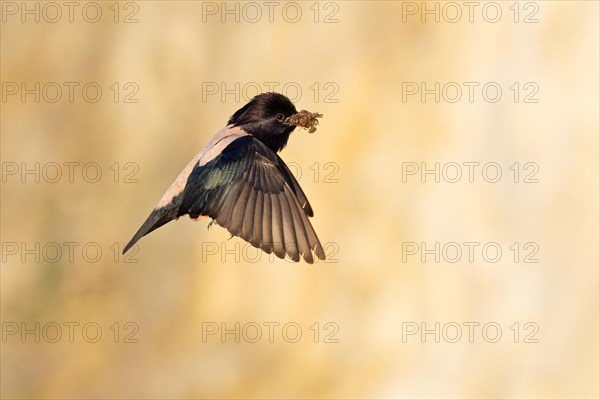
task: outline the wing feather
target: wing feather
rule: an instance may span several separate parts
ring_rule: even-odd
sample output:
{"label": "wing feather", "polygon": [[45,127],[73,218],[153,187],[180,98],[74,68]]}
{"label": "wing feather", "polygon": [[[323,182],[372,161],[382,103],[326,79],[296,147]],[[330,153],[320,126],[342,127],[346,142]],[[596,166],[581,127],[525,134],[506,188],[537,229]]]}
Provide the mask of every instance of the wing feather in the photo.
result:
{"label": "wing feather", "polygon": [[280,203],[277,194],[270,194],[271,203],[272,209],[272,222],[273,242],[273,246],[275,254],[280,258],[285,258],[285,238],[284,233],[282,212]]}
{"label": "wing feather", "polygon": [[254,211],[253,216],[251,238],[250,242],[254,247],[261,248],[263,244],[263,236],[262,229],[264,216],[263,215],[263,207],[264,203],[262,190],[256,192],[256,199]]}
{"label": "wing feather", "polygon": [[286,253],[290,256],[292,260],[296,262],[299,261],[299,255],[297,241],[292,212],[284,191],[283,195],[278,196],[282,211],[285,242]]}
{"label": "wing feather", "polygon": [[272,217],[272,207],[269,193],[263,193],[263,208],[262,231],[262,250],[269,254],[273,253],[273,241],[272,228],[273,224]]}
{"label": "wing feather", "polygon": [[284,191],[288,204],[292,212],[293,222],[293,227],[295,228],[296,244],[299,250],[299,252],[303,257],[307,263],[312,263],[313,261],[312,253],[309,245],[305,226],[301,216],[302,208],[298,208],[299,204],[297,200],[294,199],[293,194],[287,187]]}
{"label": "wing feather", "polygon": [[231,220],[230,224],[227,228],[231,234],[238,236],[241,236],[241,230],[243,222],[244,215],[248,197],[252,188],[240,182],[240,194],[238,198],[233,201],[235,201],[235,205],[232,212]]}
{"label": "wing feather", "polygon": [[243,222],[240,237],[245,238],[252,243],[254,241],[253,234],[253,227],[256,203],[257,199],[257,191],[249,187],[249,192],[243,217]]}

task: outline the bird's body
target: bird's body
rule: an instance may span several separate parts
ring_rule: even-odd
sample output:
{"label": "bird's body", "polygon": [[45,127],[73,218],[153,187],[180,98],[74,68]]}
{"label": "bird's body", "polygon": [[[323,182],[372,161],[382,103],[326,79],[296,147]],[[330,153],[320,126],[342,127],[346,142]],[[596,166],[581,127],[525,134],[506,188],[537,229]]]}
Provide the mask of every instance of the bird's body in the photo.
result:
{"label": "bird's body", "polygon": [[[124,249],[124,253],[142,237],[161,226],[187,213],[193,220],[206,215],[230,232],[268,253],[274,253],[282,259],[287,255],[295,262],[302,256],[308,264],[314,261],[313,252],[320,259],[325,259],[324,251],[308,218],[313,216],[313,211],[302,189],[284,162],[277,154],[287,143],[289,136],[296,126],[288,122],[292,116],[299,115],[291,102],[285,96],[275,93],[265,93],[255,97],[231,117],[226,127],[213,136],[209,142],[188,164],[165,193],[147,219]],[[315,119],[310,126],[316,125]]]}

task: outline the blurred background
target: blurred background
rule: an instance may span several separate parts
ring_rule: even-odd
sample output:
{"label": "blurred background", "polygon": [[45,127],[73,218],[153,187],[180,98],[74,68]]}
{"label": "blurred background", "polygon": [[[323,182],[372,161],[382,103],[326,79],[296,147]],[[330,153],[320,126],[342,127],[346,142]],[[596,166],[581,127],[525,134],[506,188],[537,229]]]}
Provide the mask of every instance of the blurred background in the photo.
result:
{"label": "blurred background", "polygon": [[[599,3],[586,1],[466,3],[369,1],[241,3],[167,1],[46,3],[2,1],[1,38],[2,265],[1,270],[1,395],[11,398],[599,398],[598,151]],[[237,109],[258,92],[282,91],[300,108],[325,114],[315,134],[296,131],[281,155],[296,174],[316,213],[312,222],[327,252],[328,261],[310,265],[280,260],[261,253],[219,227],[183,218],[147,235],[127,257],[119,253],[183,167]]]}

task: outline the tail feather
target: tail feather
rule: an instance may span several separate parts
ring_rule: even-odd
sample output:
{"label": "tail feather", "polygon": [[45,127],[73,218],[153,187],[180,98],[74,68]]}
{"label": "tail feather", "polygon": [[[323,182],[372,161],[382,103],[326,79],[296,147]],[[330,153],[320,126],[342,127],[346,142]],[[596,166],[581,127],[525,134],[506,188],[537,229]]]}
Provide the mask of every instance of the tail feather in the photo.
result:
{"label": "tail feather", "polygon": [[143,224],[124,248],[122,254],[124,254],[138,241],[144,236],[167,223],[179,217],[178,212],[178,206],[172,205],[168,205],[168,206],[153,210]]}

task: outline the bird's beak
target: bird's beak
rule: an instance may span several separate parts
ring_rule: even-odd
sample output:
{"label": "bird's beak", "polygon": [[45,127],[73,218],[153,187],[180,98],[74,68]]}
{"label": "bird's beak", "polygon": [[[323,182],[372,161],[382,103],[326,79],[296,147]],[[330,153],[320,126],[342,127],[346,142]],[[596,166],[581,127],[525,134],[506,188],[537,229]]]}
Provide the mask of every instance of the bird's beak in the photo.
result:
{"label": "bird's beak", "polygon": [[324,116],[319,113],[312,113],[305,110],[301,110],[301,111],[287,118],[284,122],[286,124],[295,126],[307,129],[310,134],[316,131],[316,127],[318,124],[318,118],[322,118]]}

